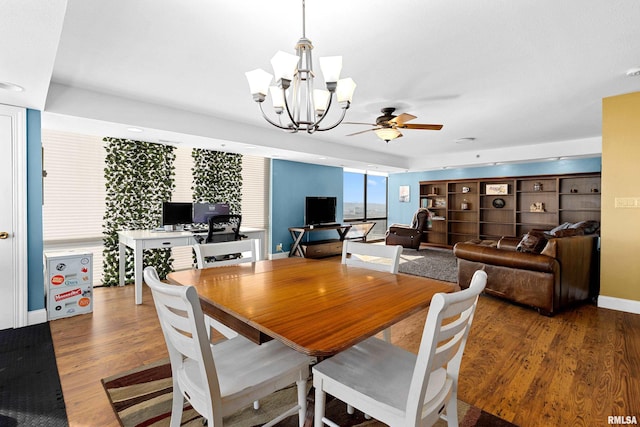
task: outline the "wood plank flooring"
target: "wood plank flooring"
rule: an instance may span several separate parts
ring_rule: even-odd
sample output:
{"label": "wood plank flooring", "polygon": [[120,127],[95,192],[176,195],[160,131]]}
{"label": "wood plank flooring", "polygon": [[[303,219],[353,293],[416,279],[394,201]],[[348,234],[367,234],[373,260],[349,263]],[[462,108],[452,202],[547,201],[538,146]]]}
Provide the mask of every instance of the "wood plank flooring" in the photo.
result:
{"label": "wood plank flooring", "polygon": [[[536,311],[514,305],[498,299],[481,296],[463,360],[459,384],[459,398],[488,412],[521,426],[606,426],[610,415],[626,415],[640,417],[640,316],[586,305],[550,318],[539,315]],[[101,378],[167,357],[165,345],[148,288],[144,288],[144,305],[134,305],[133,285],[122,288],[95,288],[94,313],[51,321],[51,328],[70,427],[119,426],[100,382]],[[417,351],[425,317],[426,310],[392,327],[392,338],[395,343],[412,351]]]}

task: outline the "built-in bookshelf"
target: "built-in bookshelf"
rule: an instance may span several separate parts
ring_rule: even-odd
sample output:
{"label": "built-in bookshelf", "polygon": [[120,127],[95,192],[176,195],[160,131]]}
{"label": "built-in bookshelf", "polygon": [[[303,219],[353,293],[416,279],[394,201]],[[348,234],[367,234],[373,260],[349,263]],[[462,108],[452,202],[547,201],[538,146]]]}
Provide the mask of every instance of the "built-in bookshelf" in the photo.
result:
{"label": "built-in bookshelf", "polygon": [[587,174],[553,175],[462,180],[432,181],[420,182],[420,206],[428,208],[432,213],[432,227],[427,233],[426,243],[435,245],[452,246],[457,242],[475,239],[496,240],[503,236],[520,236],[533,229],[550,229],[565,222],[576,222],[586,220],[600,221],[601,177],[600,172]]}

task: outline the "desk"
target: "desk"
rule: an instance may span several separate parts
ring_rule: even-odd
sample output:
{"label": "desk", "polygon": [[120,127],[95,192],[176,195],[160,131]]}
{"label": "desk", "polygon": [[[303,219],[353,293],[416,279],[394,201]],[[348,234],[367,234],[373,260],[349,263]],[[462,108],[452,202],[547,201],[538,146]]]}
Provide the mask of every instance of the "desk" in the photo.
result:
{"label": "desk", "polygon": [[[206,233],[194,233],[187,231],[177,231],[173,232],[142,230],[130,230],[128,231],[118,231],[119,245],[119,284],[123,287],[125,279],[126,259],[126,247],[131,248],[134,252],[134,266],[135,304],[142,304],[143,260],[143,250],[148,249],[169,248],[183,246],[190,246],[197,243],[194,237],[195,234],[199,234],[206,238]],[[261,240],[258,246],[258,252],[256,255],[258,259],[263,259],[266,252],[265,247],[266,241],[265,230],[256,228],[240,227],[240,233],[245,235],[249,238]]]}
{"label": "desk", "polygon": [[205,312],[258,344],[275,338],[292,348],[309,356],[328,357],[346,349],[428,306],[435,292],[453,292],[456,285],[423,277],[374,271],[345,265],[338,262],[292,257],[216,268],[185,270],[170,273],[167,278],[171,284],[195,285]]}

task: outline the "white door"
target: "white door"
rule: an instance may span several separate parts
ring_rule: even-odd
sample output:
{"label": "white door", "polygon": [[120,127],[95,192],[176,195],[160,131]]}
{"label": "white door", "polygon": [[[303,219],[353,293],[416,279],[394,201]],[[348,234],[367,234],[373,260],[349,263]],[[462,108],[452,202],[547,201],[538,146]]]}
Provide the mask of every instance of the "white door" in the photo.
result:
{"label": "white door", "polygon": [[23,195],[24,191],[19,189],[17,185],[23,185],[26,180],[26,169],[22,166],[25,141],[24,122],[24,109],[0,105],[0,263],[0,330],[22,326],[26,325],[26,250],[26,235],[26,224],[21,219],[23,212]]}

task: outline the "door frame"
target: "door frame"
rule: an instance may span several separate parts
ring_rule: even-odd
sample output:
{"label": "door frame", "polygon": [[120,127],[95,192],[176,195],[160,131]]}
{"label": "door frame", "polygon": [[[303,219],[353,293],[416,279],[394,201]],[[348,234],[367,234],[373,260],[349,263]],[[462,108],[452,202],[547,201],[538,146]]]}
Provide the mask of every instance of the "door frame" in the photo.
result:
{"label": "door frame", "polygon": [[11,146],[12,184],[12,228],[11,243],[13,254],[12,270],[14,281],[13,279],[14,328],[27,326],[28,318],[28,259],[27,250],[28,246],[27,239],[27,169],[26,148],[27,144],[26,131],[26,110],[22,108],[0,104],[0,114],[11,117],[12,129]]}

